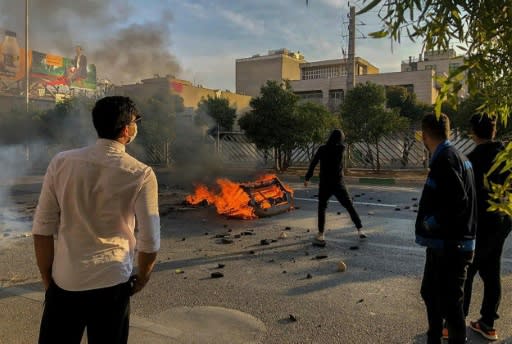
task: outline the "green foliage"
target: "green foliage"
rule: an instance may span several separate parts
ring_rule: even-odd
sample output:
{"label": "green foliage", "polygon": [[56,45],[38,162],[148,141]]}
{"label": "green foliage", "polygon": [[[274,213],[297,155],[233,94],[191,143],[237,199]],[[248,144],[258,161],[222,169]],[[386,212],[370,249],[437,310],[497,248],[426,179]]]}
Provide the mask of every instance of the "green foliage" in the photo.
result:
{"label": "green foliage", "polygon": [[279,84],[275,81],[268,81],[261,89],[261,95],[251,100],[252,111],[244,115],[239,121],[240,126],[250,140],[260,149],[274,152],[276,158],[275,167],[279,170],[284,170],[289,166],[292,149],[299,147],[304,147],[313,142],[319,142],[325,139],[326,132],[332,129],[332,125],[335,125],[337,120],[321,105],[309,103],[298,104],[298,97],[292,92],[288,83]]}
{"label": "green foliage", "polygon": [[54,108],[48,110],[43,112],[40,117],[40,127],[39,136],[49,143],[61,145],[66,148],[74,148],[85,145],[95,139],[97,135],[93,126],[92,121],[91,112],[95,102],[94,100],[86,97],[75,97],[66,99],[62,102],[56,104]]}
{"label": "green foliage", "polygon": [[378,7],[384,28],[374,35],[382,38],[384,31],[391,39],[399,41],[404,34],[411,39],[424,41],[425,50],[447,50],[455,43],[466,55],[465,64],[451,72],[441,90],[441,97],[437,100],[438,110],[444,101],[455,95],[462,76],[466,77],[471,92],[480,94],[484,101],[482,109],[491,115],[499,115],[503,120],[509,116],[512,100],[510,91],[512,84],[512,74],[509,67],[512,63],[512,31],[509,23],[512,18],[512,7],[509,0],[485,0],[478,2],[469,0],[425,1],[398,0],[394,2],[381,0],[366,1],[367,6],[358,13],[366,12]]}
{"label": "green foliage", "polygon": [[412,128],[416,130],[424,115],[432,110],[432,106],[418,101],[415,93],[409,93],[405,87],[397,86],[386,86],[386,106],[391,109],[398,109],[400,116],[407,118],[410,122]]}
{"label": "green foliage", "polygon": [[197,114],[199,118],[205,115],[211,117],[215,121],[215,125],[219,125],[221,131],[232,131],[235,122],[236,116],[236,108],[230,106],[228,98],[216,97],[212,97],[208,96],[205,100],[204,97],[198,104]]}
{"label": "green foliage", "polygon": [[27,143],[27,141],[38,136],[40,130],[38,118],[39,114],[34,111],[30,111],[27,113],[25,109],[20,107],[0,112],[0,132],[2,133],[0,136],[0,144],[18,144]]}
{"label": "green foliage", "polygon": [[323,143],[333,129],[334,128],[339,128],[341,124],[339,118],[333,115],[322,105],[312,102],[305,102],[297,105],[296,113],[298,120],[296,134],[297,138],[296,139],[297,144],[302,147],[307,147],[312,143],[316,144]]}
{"label": "green foliage", "polygon": [[[488,210],[491,211],[499,211],[512,216],[512,173],[509,172],[512,170],[512,141],[507,146],[505,150],[500,153],[496,158],[495,164],[493,166],[486,175],[485,181],[487,187],[491,190],[490,195],[491,198],[489,202],[490,206]],[[501,184],[490,183],[491,185],[488,184],[487,177],[488,176],[495,172],[495,171],[503,175],[506,175],[505,181]]]}
{"label": "green foliage", "polygon": [[[466,57],[463,65],[453,70],[443,82],[435,109],[439,114],[443,102],[447,101],[455,105],[457,92],[461,85],[461,80],[465,77],[471,94],[482,99],[481,111],[500,118],[505,127],[512,108],[512,73],[510,67],[512,63],[512,27],[510,23],[512,16],[512,8],[510,0],[483,0],[479,1],[467,0],[422,1],[398,0],[392,2],[383,0],[366,0],[366,6],[358,13],[364,13],[379,7],[379,15],[383,23],[383,29],[373,35],[381,37],[385,31],[392,40],[400,41],[402,35],[406,34],[412,40],[421,39],[426,50],[447,50],[454,43],[465,52]],[[500,190],[511,190],[512,184],[509,177]],[[505,208],[510,205],[510,199],[503,197],[498,200],[509,204],[502,204]],[[512,146],[508,145],[503,157],[511,153]],[[507,172],[511,172],[512,164],[510,164]],[[494,169],[499,166],[497,161]]]}
{"label": "green foliage", "polygon": [[386,96],[384,87],[368,82],[365,84],[359,84],[347,92],[344,104],[342,104],[341,111],[342,124],[346,134],[348,143],[361,142],[375,145],[377,153],[377,161],[376,168],[380,171],[380,154],[378,142],[384,136],[399,131],[404,130],[408,125],[408,120],[400,115],[396,109],[392,110],[386,108]]}

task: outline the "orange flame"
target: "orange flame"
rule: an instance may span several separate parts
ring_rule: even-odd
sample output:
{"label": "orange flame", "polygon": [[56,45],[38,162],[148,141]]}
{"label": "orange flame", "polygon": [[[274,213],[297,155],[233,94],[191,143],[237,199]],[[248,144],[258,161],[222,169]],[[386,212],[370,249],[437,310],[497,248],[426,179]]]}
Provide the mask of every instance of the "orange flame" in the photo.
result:
{"label": "orange flame", "polygon": [[[285,195],[282,189],[274,184],[268,185],[268,183],[274,180],[276,176],[271,174],[267,174],[257,179],[256,181],[247,183],[236,183],[226,179],[217,179],[216,182],[220,191],[216,193],[204,185],[197,185],[193,194],[186,197],[186,202],[192,205],[197,205],[203,202],[207,202],[207,204],[215,206],[218,213],[226,216],[244,219],[252,219],[257,218],[255,210],[251,204],[251,197],[260,209],[269,209],[276,200],[282,199]],[[286,191],[292,193],[291,187],[285,186]],[[250,194],[245,190],[251,190]]]}

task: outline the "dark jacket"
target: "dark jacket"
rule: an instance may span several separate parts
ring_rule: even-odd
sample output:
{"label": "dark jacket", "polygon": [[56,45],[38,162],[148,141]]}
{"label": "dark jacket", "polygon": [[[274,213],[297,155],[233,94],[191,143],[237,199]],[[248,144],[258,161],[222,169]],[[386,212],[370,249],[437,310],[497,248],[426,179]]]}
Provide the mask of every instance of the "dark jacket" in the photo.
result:
{"label": "dark jacket", "polygon": [[313,175],[314,170],[319,161],[320,163],[320,185],[331,185],[341,183],[343,178],[343,157],[345,146],[343,143],[344,136],[341,130],[337,129],[332,132],[326,144],[318,148],[310,165],[305,177],[306,181],[310,180]]}
{"label": "dark jacket", "polygon": [[471,163],[465,156],[458,152],[448,140],[438,146],[431,159],[430,168],[420,201],[416,223],[416,242],[421,245],[433,248],[457,248],[463,251],[474,251],[477,216],[476,193],[473,171]]}
{"label": "dark jacket", "polygon": [[[490,190],[485,187],[484,182],[484,175],[489,171],[493,164],[493,161],[498,153],[505,149],[504,145],[500,142],[489,142],[478,145],[468,156],[473,166],[475,178],[475,183],[477,194],[478,220],[478,228],[477,237],[492,235],[494,231],[502,230],[510,233],[510,219],[505,219],[508,215],[498,212],[488,212],[487,209],[489,206],[488,200],[490,199],[489,194]],[[488,181],[497,184],[503,184],[509,173],[500,174],[500,168],[488,177]]]}

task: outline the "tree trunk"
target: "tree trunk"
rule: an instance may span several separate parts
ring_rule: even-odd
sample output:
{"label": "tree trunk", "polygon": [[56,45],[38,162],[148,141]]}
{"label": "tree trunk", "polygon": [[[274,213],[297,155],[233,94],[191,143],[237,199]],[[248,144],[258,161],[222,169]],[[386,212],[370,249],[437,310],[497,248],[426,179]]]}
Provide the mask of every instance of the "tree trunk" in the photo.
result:
{"label": "tree trunk", "polygon": [[408,166],[409,160],[410,151],[414,145],[415,141],[415,138],[413,133],[412,136],[410,132],[408,132],[404,137],[404,142],[402,154],[401,165],[402,163],[402,168],[406,168]]}
{"label": "tree trunk", "polygon": [[369,163],[372,169],[375,169],[375,163],[373,158],[373,154],[371,150],[371,146],[370,143],[366,142],[367,150],[367,155],[365,160]]}

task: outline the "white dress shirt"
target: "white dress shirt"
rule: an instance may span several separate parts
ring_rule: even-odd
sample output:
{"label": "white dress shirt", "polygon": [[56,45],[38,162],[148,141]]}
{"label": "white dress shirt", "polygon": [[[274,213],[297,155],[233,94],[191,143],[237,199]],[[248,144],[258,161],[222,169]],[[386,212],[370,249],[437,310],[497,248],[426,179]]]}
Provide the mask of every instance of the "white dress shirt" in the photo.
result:
{"label": "white dress shirt", "polygon": [[[158,192],[156,176],[151,168],[137,160],[125,152],[125,146],[117,141],[102,139],[98,139],[95,145],[59,153],[53,158],[48,167],[34,218],[32,233],[39,235],[54,235],[56,239],[55,253],[52,269],[52,277],[57,285],[66,290],[77,291],[109,287],[127,281],[133,270],[133,261],[135,248],[142,252],[151,253],[159,250],[160,242],[160,221],[158,209]],[[137,239],[135,235],[135,217],[137,221]]]}

